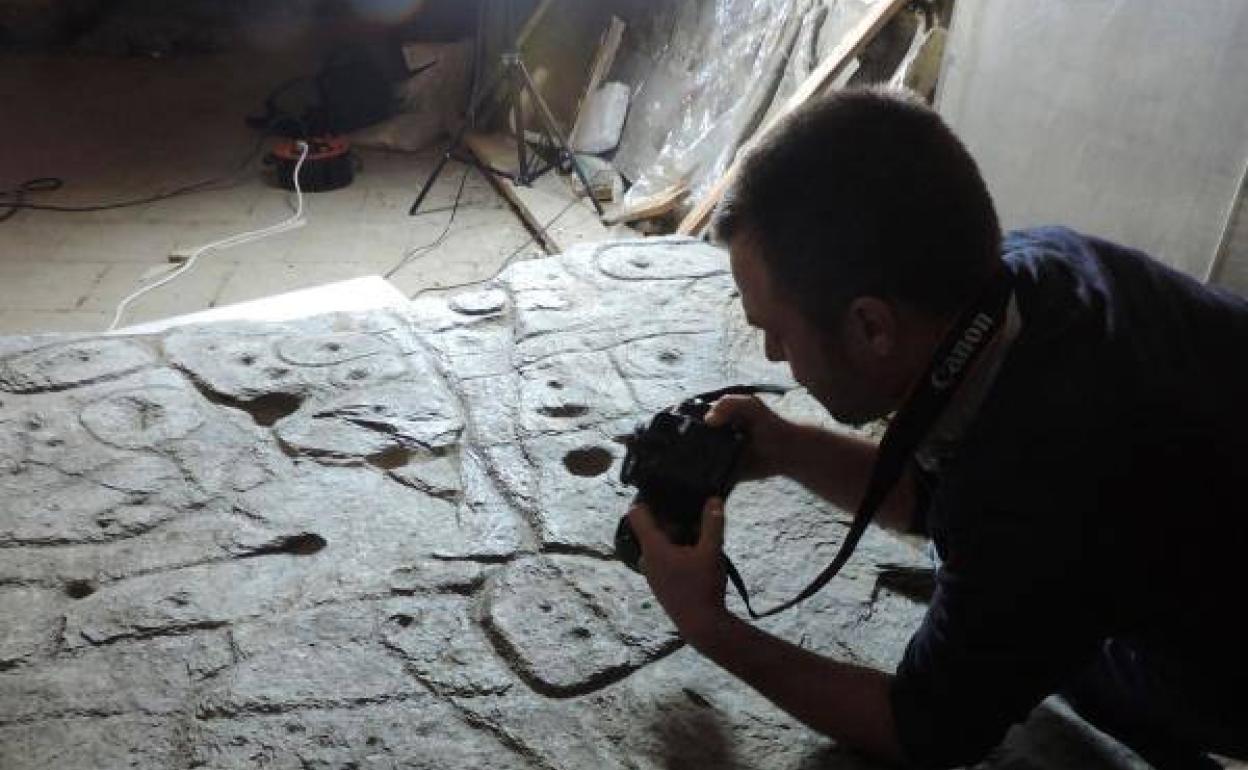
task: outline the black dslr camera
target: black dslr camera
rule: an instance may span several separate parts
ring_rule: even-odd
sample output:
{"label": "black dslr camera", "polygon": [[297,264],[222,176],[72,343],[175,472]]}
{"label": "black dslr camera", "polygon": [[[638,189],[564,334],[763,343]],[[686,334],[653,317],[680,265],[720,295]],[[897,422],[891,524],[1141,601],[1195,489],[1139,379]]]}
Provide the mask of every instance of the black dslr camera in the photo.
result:
{"label": "black dslr camera", "polygon": [[[714,402],[726,395],[785,391],[765,386],[735,386],[690,398],[655,415],[648,424],[641,424],[626,441],[627,450],[619,478],[623,483],[637,488],[636,500],[649,506],[659,524],[673,544],[690,545],[698,542],[702,511],[707,500],[713,496],[726,497],[734,485],[736,468],[747,439],[743,431],[733,426],[710,426],[703,421]],[[616,555],[626,564],[637,571],[642,548],[625,516],[620,521],[615,534]]]}

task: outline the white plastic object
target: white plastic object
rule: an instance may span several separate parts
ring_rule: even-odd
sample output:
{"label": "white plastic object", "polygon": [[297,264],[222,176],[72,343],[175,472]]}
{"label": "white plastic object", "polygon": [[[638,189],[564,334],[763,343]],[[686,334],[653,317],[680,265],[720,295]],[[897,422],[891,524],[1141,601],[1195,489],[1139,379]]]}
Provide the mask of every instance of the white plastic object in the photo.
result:
{"label": "white plastic object", "polygon": [[630,97],[630,89],[625,83],[610,82],[603,85],[587,98],[576,132],[570,141],[574,152],[597,155],[614,151],[619,144],[628,112]]}

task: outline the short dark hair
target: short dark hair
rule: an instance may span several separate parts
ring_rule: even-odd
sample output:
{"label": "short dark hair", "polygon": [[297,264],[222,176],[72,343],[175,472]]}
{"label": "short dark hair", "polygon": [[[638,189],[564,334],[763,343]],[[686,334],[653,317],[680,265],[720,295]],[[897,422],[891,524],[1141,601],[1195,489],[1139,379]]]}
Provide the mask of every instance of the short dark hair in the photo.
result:
{"label": "short dark hair", "polygon": [[1001,232],[992,199],[971,155],[938,114],[917,98],[893,89],[846,89],[818,99],[788,117],[749,152],[717,210],[713,224],[715,238],[725,243],[742,233],[755,241],[772,277],[816,323],[835,323],[854,296],[873,295],[902,301],[920,310],[939,316],[951,315],[968,302],[1000,258]]}

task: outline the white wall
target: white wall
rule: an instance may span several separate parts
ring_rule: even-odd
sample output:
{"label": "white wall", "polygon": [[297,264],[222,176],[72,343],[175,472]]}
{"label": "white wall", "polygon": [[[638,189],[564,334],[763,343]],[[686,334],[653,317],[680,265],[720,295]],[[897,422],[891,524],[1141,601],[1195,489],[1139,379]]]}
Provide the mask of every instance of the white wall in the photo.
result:
{"label": "white wall", "polygon": [[978,159],[1008,228],[1040,224],[1065,224],[1138,247],[1202,279],[1206,278],[1236,196],[1248,151],[1248,0],[957,0],[938,107]]}

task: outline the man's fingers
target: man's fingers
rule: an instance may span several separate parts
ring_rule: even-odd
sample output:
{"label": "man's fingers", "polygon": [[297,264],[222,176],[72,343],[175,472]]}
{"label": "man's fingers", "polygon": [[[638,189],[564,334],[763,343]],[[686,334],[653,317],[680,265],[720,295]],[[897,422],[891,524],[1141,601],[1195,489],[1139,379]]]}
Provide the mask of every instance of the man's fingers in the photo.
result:
{"label": "man's fingers", "polygon": [[749,423],[763,405],[756,397],[740,395],[728,395],[717,400],[713,405],[705,417],[705,422],[710,425],[717,426],[735,423]]}
{"label": "man's fingers", "polygon": [[[640,545],[642,553],[658,553],[673,547],[665,534],[658,524],[651,510],[645,504],[637,503],[628,510],[629,523]],[[722,498],[712,497],[705,503],[701,516],[701,525],[698,543],[694,547],[700,551],[717,554],[722,550],[724,538],[724,502]]]}
{"label": "man's fingers", "polygon": [[630,524],[643,552],[659,547],[666,542],[666,537],[660,529],[649,507],[643,503],[635,503],[627,513]]}
{"label": "man's fingers", "polygon": [[724,502],[722,498],[713,497],[709,499],[705,505],[702,513],[701,530],[697,548],[702,551],[717,554],[722,551],[724,539]]}

